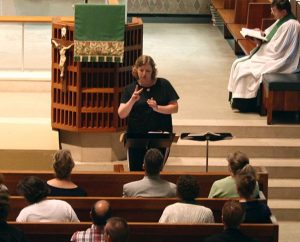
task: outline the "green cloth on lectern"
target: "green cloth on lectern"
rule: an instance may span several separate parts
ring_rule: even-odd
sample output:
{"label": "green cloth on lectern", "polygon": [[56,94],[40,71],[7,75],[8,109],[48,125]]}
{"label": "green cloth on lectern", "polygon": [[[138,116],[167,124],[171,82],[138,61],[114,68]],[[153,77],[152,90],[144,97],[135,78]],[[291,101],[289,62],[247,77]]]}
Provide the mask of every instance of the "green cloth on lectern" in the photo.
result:
{"label": "green cloth on lectern", "polygon": [[74,45],[74,61],[87,62],[123,62],[124,50],[125,9],[125,5],[110,5],[88,4],[75,4],[75,22]]}

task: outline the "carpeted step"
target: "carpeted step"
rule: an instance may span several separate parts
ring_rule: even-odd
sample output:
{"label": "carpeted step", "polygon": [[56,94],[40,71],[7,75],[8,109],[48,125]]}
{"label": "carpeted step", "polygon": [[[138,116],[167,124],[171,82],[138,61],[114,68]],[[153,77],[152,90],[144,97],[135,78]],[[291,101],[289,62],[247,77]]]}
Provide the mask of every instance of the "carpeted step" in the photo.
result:
{"label": "carpeted step", "polygon": [[300,221],[300,201],[297,199],[270,199],[269,201],[268,199],[268,204],[273,214],[276,216],[277,220],[282,221],[282,220],[287,221]]}
{"label": "carpeted step", "polygon": [[[300,139],[290,138],[291,139],[285,138],[234,138],[230,140],[224,140],[213,142],[209,142],[209,157],[226,157],[230,153],[237,151],[241,151],[245,153],[250,157],[255,158],[300,158]],[[202,142],[186,140],[180,140],[175,144],[173,144],[171,151],[170,156],[177,157],[200,157],[206,155],[206,142]]]}

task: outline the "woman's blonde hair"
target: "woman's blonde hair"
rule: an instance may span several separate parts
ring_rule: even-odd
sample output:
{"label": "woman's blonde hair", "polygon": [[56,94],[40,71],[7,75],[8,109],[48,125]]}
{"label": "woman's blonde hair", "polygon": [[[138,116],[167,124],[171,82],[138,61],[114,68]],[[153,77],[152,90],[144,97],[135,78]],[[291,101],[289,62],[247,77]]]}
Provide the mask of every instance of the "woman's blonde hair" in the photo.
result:
{"label": "woman's blonde hair", "polygon": [[55,172],[55,176],[59,179],[65,179],[69,177],[73,168],[74,168],[75,164],[69,150],[59,150],[54,154],[54,158],[53,167]]}
{"label": "woman's blonde hair", "polygon": [[249,159],[246,154],[243,153],[239,151],[237,151],[237,152],[229,154],[227,158],[228,164],[233,175],[237,175],[240,170],[244,168],[243,167],[249,164]]}
{"label": "woman's blonde hair", "polygon": [[145,55],[140,55],[135,62],[134,66],[132,68],[132,74],[137,80],[138,78],[138,68],[146,64],[149,64],[152,68],[152,70],[151,79],[154,80],[156,79],[157,73],[156,65],[152,57]]}

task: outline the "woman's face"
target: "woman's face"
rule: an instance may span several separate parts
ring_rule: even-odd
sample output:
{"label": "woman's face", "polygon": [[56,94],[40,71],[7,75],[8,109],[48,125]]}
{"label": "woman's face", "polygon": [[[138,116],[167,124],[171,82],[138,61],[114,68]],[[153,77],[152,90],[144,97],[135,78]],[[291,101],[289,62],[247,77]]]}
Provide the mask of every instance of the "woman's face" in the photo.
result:
{"label": "woman's face", "polygon": [[150,64],[147,63],[147,64],[141,66],[137,68],[138,77],[140,82],[142,83],[140,84],[147,84],[152,82],[153,81],[151,77],[152,75],[153,70]]}

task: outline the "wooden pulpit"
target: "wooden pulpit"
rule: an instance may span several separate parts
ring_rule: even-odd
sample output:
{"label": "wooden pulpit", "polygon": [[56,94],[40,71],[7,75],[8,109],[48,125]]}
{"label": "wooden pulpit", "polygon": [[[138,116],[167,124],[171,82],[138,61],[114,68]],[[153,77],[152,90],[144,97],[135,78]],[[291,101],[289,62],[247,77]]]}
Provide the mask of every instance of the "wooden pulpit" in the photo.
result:
{"label": "wooden pulpit", "polygon": [[125,49],[123,63],[114,63],[108,62],[104,63],[98,62],[74,62],[74,48],[73,44],[74,36],[74,20],[66,21],[62,21],[56,20],[52,25],[52,76],[51,99],[51,123],[53,129],[78,132],[116,132],[126,129],[126,119],[122,120],[119,117],[117,112],[122,91],[124,87],[134,81],[131,72],[131,68],[138,56],[142,55],[143,39],[143,24],[139,21],[125,25],[124,42]]}

